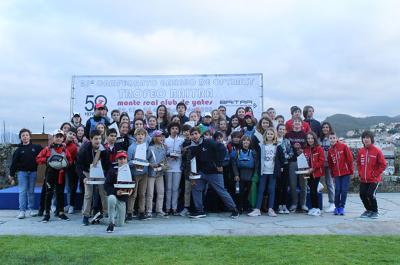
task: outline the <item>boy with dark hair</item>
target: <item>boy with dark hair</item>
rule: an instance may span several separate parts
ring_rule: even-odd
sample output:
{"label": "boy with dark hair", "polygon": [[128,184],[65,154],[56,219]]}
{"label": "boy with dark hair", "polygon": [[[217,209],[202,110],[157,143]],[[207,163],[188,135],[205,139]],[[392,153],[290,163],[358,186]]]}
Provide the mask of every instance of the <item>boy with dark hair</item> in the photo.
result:
{"label": "boy with dark hair", "polygon": [[[89,218],[91,214],[93,196],[94,184],[87,184],[87,181],[90,176],[90,168],[92,164],[96,164],[101,161],[101,165],[105,174],[108,171],[111,165],[108,152],[101,144],[101,132],[98,130],[93,130],[90,134],[90,141],[83,144],[79,150],[77,158],[77,171],[79,176],[83,181],[85,185],[85,190],[83,206],[83,225],[89,225]],[[107,201],[106,194],[104,188],[104,184],[96,184],[97,188],[98,188],[103,210],[103,213],[107,212]],[[101,219],[101,213],[98,219]]]}
{"label": "boy with dark hair", "polygon": [[186,115],[187,105],[182,101],[176,105],[176,110],[178,114],[178,116],[180,120],[180,124],[184,124],[189,121],[189,119]]}
{"label": "boy with dark hair", "polygon": [[117,138],[117,133],[116,129],[112,128],[108,130],[107,140],[104,146],[108,152],[110,157],[110,161],[113,163],[116,163],[115,157],[118,151],[115,145]]}
{"label": "boy with dark hair", "polygon": [[190,130],[191,134],[192,143],[190,147],[191,157],[196,159],[197,172],[201,175],[201,179],[196,179],[192,181],[193,185],[192,193],[195,206],[196,212],[191,214],[190,217],[195,218],[201,218],[206,216],[203,207],[203,193],[206,183],[210,184],[223,201],[226,207],[232,211],[231,218],[238,218],[239,214],[238,210],[232,198],[224,187],[223,176],[223,168],[222,166],[225,155],[225,147],[221,144],[217,144],[213,139],[205,139],[201,137],[200,128],[195,127]]}
{"label": "boy with dark hair", "polygon": [[[291,132],[293,129],[293,121],[296,119],[301,119],[301,115],[302,113],[301,109],[297,106],[292,106],[290,109],[290,110],[292,117],[291,119],[286,122],[285,127],[286,125],[286,130],[287,132]],[[308,123],[304,121],[302,121],[302,125],[301,129],[306,133],[307,133],[310,131],[310,127]]]}
{"label": "boy with dark hair", "polygon": [[303,112],[304,122],[308,123],[310,126],[311,131],[312,131],[319,137],[317,138],[321,138],[322,133],[322,129],[321,124],[320,122],[314,119],[314,108],[311,106],[307,105],[303,108]]}
{"label": "boy with dark hair", "polygon": [[112,124],[113,123],[117,123],[118,126],[120,119],[120,111],[117,109],[115,109],[111,111]]}
{"label": "boy with dark hair", "polygon": [[360,217],[363,218],[368,218],[377,219],[379,215],[378,214],[378,207],[376,197],[376,192],[380,182],[381,182],[382,178],[381,174],[382,174],[386,167],[386,161],[383,154],[381,150],[377,148],[374,144],[374,134],[369,131],[364,131],[361,136],[362,142],[364,146],[358,151],[357,158],[357,164],[358,172],[360,180],[360,197],[363,203],[366,210]]}
{"label": "boy with dark hair", "polygon": [[182,190],[184,190],[184,208],[179,215],[184,216],[188,215],[190,211],[189,210],[191,203],[191,182],[189,178],[190,172],[191,174],[190,168],[191,170],[190,163],[190,151],[189,146],[191,145],[190,132],[190,131],[192,127],[187,124],[182,126],[182,135],[184,140],[182,144],[182,159],[181,168],[182,174],[183,184],[180,185]]}
{"label": "boy with dark hair", "polygon": [[69,221],[69,219],[64,213],[64,189],[65,185],[64,180],[64,172],[65,168],[73,162],[70,154],[63,143],[64,139],[64,132],[61,130],[55,130],[53,133],[53,144],[45,148],[40,152],[36,158],[37,165],[45,164],[47,165],[46,169],[45,178],[46,189],[45,198],[45,214],[42,222],[47,223],[50,219],[50,213],[51,201],[55,190],[57,200],[57,205],[56,212],[59,213],[58,217],[63,220]]}

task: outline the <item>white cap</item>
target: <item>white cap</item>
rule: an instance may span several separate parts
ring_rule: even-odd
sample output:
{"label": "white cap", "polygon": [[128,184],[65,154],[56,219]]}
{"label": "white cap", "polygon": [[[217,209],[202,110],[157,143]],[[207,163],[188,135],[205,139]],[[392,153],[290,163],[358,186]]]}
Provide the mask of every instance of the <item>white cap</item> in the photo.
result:
{"label": "white cap", "polygon": [[77,115],[80,116],[81,116],[79,112],[73,112],[73,117]]}
{"label": "white cap", "polygon": [[55,135],[60,134],[64,135],[64,132],[62,130],[58,129],[57,129],[53,131],[53,136],[57,136]]}
{"label": "white cap", "polygon": [[212,117],[211,113],[209,112],[205,112],[204,115],[204,117],[208,117],[206,116]]}

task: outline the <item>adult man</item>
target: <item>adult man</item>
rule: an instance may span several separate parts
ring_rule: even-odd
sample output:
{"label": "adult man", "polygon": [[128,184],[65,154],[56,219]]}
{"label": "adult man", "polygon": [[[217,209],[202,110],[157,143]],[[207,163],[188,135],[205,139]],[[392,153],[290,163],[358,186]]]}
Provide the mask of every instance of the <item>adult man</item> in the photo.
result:
{"label": "adult man", "polygon": [[110,123],[109,122],[103,115],[104,115],[105,106],[101,103],[98,103],[95,105],[94,116],[88,119],[86,123],[85,130],[85,135],[88,139],[90,134],[93,130],[95,130],[97,124],[99,123],[103,123],[108,127]]}
{"label": "adult man", "polygon": [[308,123],[309,124],[311,129],[318,137],[319,138],[321,137],[322,131],[321,123],[313,118],[314,112],[314,108],[311,106],[308,105],[303,108],[303,113],[304,121]]}

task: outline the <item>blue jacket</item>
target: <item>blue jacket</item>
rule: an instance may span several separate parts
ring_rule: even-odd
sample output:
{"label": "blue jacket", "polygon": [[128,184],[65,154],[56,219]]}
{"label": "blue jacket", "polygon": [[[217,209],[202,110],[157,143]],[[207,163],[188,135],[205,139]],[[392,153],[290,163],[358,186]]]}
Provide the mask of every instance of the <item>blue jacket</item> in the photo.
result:
{"label": "blue jacket", "polygon": [[216,174],[221,173],[217,171],[217,167],[222,167],[226,151],[225,147],[222,143],[218,143],[213,140],[201,138],[198,144],[192,142],[191,146],[189,147],[191,152],[191,158],[196,157],[197,171],[206,174]]}
{"label": "blue jacket", "polygon": [[[157,164],[162,163],[167,164],[166,157],[166,149],[164,145],[152,145],[148,148],[147,155],[147,160],[152,164]],[[156,172],[152,167],[149,167],[149,177],[154,177],[162,175],[164,170],[160,172]],[[154,156],[153,154],[154,152]]]}

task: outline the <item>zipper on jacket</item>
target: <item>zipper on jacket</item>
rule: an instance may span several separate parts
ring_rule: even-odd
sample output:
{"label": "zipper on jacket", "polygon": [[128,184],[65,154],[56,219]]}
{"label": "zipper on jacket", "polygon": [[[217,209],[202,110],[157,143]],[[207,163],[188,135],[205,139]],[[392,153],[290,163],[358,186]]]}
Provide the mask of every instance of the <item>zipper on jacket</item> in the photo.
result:
{"label": "zipper on jacket", "polygon": [[367,172],[368,157],[368,150],[366,147],[366,154],[365,163],[364,174],[365,182],[367,182],[367,176],[366,178],[367,174],[366,176]]}
{"label": "zipper on jacket", "polygon": [[338,170],[338,176],[341,176],[340,171],[339,162],[338,155],[336,147],[335,148],[336,161]]}

